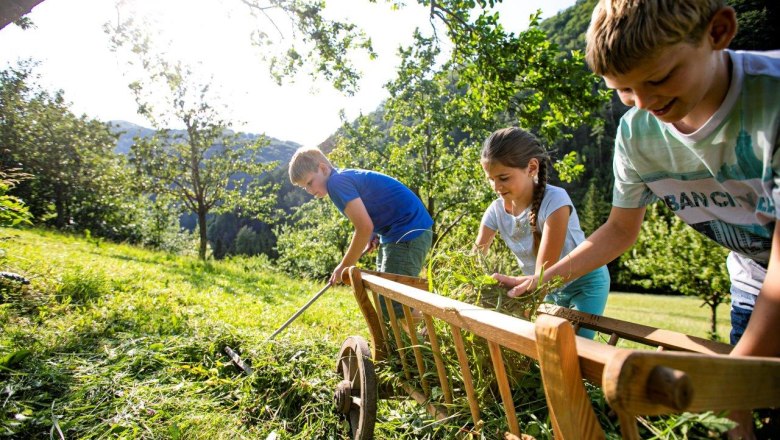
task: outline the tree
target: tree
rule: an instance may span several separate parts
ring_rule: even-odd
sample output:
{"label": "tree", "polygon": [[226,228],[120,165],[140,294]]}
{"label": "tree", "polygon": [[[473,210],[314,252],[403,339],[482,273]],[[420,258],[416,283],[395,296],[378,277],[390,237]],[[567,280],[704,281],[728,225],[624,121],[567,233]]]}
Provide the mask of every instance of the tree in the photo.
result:
{"label": "tree", "polygon": [[280,227],[277,231],[277,249],[280,255],[277,261],[277,265],[291,275],[309,278],[327,278],[341,259],[349,244],[352,229],[347,218],[339,213],[335,206],[328,201],[313,199],[298,208],[291,217],[291,223]]}
{"label": "tree", "polygon": [[471,22],[467,18],[468,4],[459,2],[437,2],[436,6],[448,11],[440,15],[448,21],[449,38],[457,44],[450,57],[441,63],[441,42],[435,37],[425,37],[417,31],[412,47],[400,50],[402,60],[396,79],[386,85],[391,96],[376,114],[361,118],[354,124],[345,127],[345,133],[331,156],[337,163],[380,170],[400,179],[419,196],[434,219],[437,238],[465,217],[479,216],[492,196],[488,185],[474,184],[485,179],[478,163],[482,140],[495,128],[508,125],[519,125],[535,132],[548,144],[566,136],[563,128],[588,122],[597,125],[594,115],[607,95],[593,92],[597,78],[580,68],[581,57],[577,54],[559,59],[557,48],[549,43],[533,20],[530,29],[518,35],[505,32],[491,11],[484,11]]}
{"label": "tree", "polygon": [[728,300],[730,281],[726,265],[727,250],[690,227],[677,217],[672,214],[659,202],[649,207],[638,239],[632,249],[621,257],[620,264],[629,270],[634,279],[633,283],[645,288],[670,289],[685,295],[698,297],[711,309],[711,339],[717,339],[717,306]]}
{"label": "tree", "polygon": [[729,48],[743,50],[775,50],[780,48],[780,25],[780,4],[774,0],[728,0],[728,4],[736,9],[738,22],[738,31]]}
{"label": "tree", "polygon": [[608,196],[603,188],[608,187],[604,185],[596,178],[592,178],[589,182],[587,191],[584,199],[581,204],[581,209],[578,210],[578,215],[581,227],[587,237],[599,227],[604,224],[609,215],[611,209],[611,205],[608,201]]}
{"label": "tree", "polygon": [[[319,0],[239,0],[248,7],[253,15],[262,21],[257,30],[252,33],[253,43],[267,50],[273,46],[279,47],[276,51],[269,51],[262,57],[268,61],[271,75],[279,84],[285,78],[308,66],[310,75],[314,77],[321,75],[333,84],[337,90],[350,94],[357,90],[360,74],[351,63],[350,55],[358,51],[365,51],[371,59],[375,57],[371,42],[360,29],[353,24],[345,21],[326,19],[322,13],[326,3]],[[289,25],[283,28],[289,30],[290,35],[285,35],[274,16],[275,11],[277,17]],[[275,30],[268,32],[263,30],[263,24],[272,26]]]}
{"label": "tree", "polygon": [[235,244],[235,253],[239,255],[246,255],[251,256],[260,254],[263,249],[263,244],[262,239],[252,228],[247,225],[243,225],[236,235]]}
{"label": "tree", "polygon": [[[198,78],[195,72],[181,61],[169,60],[162,50],[155,48],[150,38],[130,20],[115,27],[112,39],[115,50],[128,48],[141,68],[138,79],[130,84],[140,114],[148,118],[157,130],[153,138],[139,138],[131,148],[130,159],[139,174],[142,189],[151,194],[163,194],[180,203],[198,218],[199,258],[205,260],[208,240],[206,219],[208,214],[235,211],[260,218],[267,214],[274,201],[273,184],[261,184],[258,177],[275,167],[275,163],[263,163],[260,154],[267,140],[261,137],[253,142],[230,131],[231,124],[220,117],[218,108],[211,102],[218,102],[210,87],[208,80]],[[185,127],[182,133],[167,128],[173,120]],[[130,67],[135,65],[132,58],[129,62]]]}
{"label": "tree", "polygon": [[130,207],[136,199],[129,191],[129,177],[123,158],[112,153],[116,139],[102,122],[72,113],[62,91],[50,93],[38,86],[33,62],[23,61],[19,65],[0,72],[0,142],[4,150],[0,160],[0,167],[17,168],[32,176],[12,189],[13,194],[25,200],[32,215],[40,222],[62,229],[89,230],[96,235],[120,239],[132,239],[135,235]]}

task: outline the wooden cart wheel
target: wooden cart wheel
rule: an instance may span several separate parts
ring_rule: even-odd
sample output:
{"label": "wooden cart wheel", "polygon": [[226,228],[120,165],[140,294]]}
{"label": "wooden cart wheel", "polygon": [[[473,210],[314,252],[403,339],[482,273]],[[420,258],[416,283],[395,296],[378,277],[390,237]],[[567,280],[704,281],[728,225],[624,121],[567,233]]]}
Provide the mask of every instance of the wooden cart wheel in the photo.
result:
{"label": "wooden cart wheel", "polygon": [[352,439],[357,440],[372,439],[376,417],[377,391],[377,382],[370,351],[366,340],[359,336],[350,336],[343,343],[338,356],[336,371],[344,379],[337,385],[334,397],[334,402],[337,410],[346,416],[350,424]]}

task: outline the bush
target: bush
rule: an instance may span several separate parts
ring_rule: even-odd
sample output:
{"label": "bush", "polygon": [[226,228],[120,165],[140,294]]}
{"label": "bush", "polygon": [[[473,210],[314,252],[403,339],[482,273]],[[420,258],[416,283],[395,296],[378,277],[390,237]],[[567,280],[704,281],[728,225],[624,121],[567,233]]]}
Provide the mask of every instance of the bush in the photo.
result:
{"label": "bush", "polygon": [[292,217],[294,224],[283,226],[277,230],[277,250],[279,254],[278,264],[281,269],[295,277],[303,276],[309,278],[325,278],[329,276],[342,257],[349,243],[352,229],[347,218],[338,212],[333,204],[320,200],[313,200],[299,207]]}

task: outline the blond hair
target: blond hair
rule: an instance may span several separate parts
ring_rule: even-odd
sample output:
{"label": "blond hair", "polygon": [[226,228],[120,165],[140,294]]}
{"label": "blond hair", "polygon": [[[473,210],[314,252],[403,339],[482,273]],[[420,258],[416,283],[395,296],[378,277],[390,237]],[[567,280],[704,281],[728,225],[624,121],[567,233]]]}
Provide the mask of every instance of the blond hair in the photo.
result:
{"label": "blond hair", "polygon": [[329,169],[333,169],[333,166],[326,156],[316,147],[301,147],[295,152],[290,161],[288,170],[290,181],[294,184],[301,182],[307,174],[316,172],[321,163],[326,165]]}
{"label": "blond hair", "polygon": [[591,69],[598,75],[628,73],[636,64],[657,54],[657,50],[682,42],[686,42],[698,45],[716,11],[725,6],[725,0],[600,0],[593,13],[586,37],[587,44],[585,58]]}

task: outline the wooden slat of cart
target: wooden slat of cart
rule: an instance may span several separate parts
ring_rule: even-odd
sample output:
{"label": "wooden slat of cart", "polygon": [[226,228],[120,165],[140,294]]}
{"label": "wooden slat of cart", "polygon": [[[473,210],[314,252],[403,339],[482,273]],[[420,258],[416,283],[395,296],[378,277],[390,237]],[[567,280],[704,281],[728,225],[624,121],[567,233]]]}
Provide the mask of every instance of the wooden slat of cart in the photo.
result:
{"label": "wooden slat of cart", "polygon": [[404,316],[406,321],[406,328],[410,330],[408,332],[411,343],[411,347],[413,351],[421,385],[426,398],[431,398],[431,393],[430,386],[425,378],[425,368],[423,359],[423,355],[421,350],[416,328],[416,323],[412,316],[412,313],[410,309],[407,305],[403,305]]}
{"label": "wooden slat of cart", "polygon": [[577,346],[572,325],[564,319],[541,314],[536,321],[536,339],[539,346],[539,363],[542,374],[546,398],[555,435],[559,438],[605,439],[605,435],[595,415],[589,398],[583,384],[579,368]]}
{"label": "wooden slat of cart", "polygon": [[480,414],[479,407],[473,385],[473,381],[464,342],[462,336],[461,329],[454,324],[450,324],[451,331],[461,372],[462,373],[463,383],[472,417],[475,426],[479,426],[481,418]]}
{"label": "wooden slat of cart", "polygon": [[[365,287],[385,297],[396,300],[433,317],[444,321],[464,330],[534,359],[538,359],[534,329],[534,323],[475,306],[408,286],[374,275],[364,274],[362,277]],[[581,369],[584,377],[595,382],[599,383],[606,362],[618,348],[578,337],[577,345]]]}
{"label": "wooden slat of cart", "polygon": [[391,298],[384,296],[383,299],[390,318],[390,323],[396,343],[396,350],[399,356],[402,366],[403,373],[407,381],[411,380],[411,373],[408,366],[406,358],[406,347],[403,343],[399,326]]}
{"label": "wooden slat of cart", "polygon": [[354,267],[348,270],[349,278],[348,280],[353,287],[353,292],[359,308],[368,326],[369,333],[372,340],[371,349],[374,360],[384,360],[389,352],[389,347],[387,341],[387,331],[385,326],[381,324],[374,305],[379,304],[377,296],[373,291],[374,303],[373,305],[368,297],[363,283],[361,271]]}
{"label": "wooden slat of cart", "polygon": [[614,346],[618,337],[651,346],[661,347],[666,350],[685,351],[713,354],[728,354],[733,347],[731,345],[666,330],[656,328],[603,316],[586,313],[551,304],[543,304],[537,309],[541,313],[560,317],[574,323],[578,323],[586,328],[611,335],[609,343]]}
{"label": "wooden slat of cart", "polygon": [[431,349],[434,357],[434,361],[437,369],[437,373],[446,404],[451,405],[453,401],[450,383],[443,360],[437,334],[431,316],[426,314],[423,314],[429,341],[431,345]]}
{"label": "wooden slat of cart", "polygon": [[489,341],[488,345],[496,377],[497,382],[505,411],[505,414],[510,432],[517,437],[521,435],[516,415],[515,407],[505,369],[503,357],[501,353],[501,347],[494,342]]}

